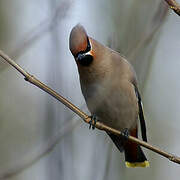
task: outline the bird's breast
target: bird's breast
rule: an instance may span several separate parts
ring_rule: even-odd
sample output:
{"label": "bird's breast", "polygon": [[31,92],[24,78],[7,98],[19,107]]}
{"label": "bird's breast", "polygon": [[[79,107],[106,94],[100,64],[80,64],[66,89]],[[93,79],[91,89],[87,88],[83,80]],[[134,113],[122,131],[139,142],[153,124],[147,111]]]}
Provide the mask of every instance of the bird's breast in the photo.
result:
{"label": "bird's breast", "polygon": [[100,84],[99,83],[97,84],[92,84],[88,86],[80,86],[82,87],[82,91],[86,101],[89,111],[93,114],[97,115],[100,121],[109,126],[117,129],[122,130],[126,128],[130,129],[136,126],[138,114],[137,103],[136,98],[133,97],[134,94],[128,93],[126,90],[126,88],[109,86]]}

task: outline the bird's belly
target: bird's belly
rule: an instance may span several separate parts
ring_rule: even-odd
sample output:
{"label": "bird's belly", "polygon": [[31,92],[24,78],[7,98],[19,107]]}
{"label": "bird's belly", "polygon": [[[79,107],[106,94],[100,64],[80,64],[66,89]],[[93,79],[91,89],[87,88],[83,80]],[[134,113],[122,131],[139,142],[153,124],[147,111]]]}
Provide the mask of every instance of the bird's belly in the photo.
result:
{"label": "bird's belly", "polygon": [[137,109],[137,105],[136,103],[132,103],[130,98],[118,92],[118,93],[111,94],[111,96],[109,97],[101,97],[101,95],[96,97],[96,98],[91,99],[90,102],[87,102],[88,107],[92,114],[95,114],[100,119],[98,120],[109,126],[119,130],[122,130],[126,128],[131,129],[135,127],[136,126],[138,114]]}

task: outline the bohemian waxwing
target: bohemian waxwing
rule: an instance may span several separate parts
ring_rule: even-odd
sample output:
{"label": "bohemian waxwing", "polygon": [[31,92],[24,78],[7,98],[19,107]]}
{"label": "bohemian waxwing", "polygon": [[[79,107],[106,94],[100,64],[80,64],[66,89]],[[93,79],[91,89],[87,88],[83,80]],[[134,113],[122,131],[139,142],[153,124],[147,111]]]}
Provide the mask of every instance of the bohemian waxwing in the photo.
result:
{"label": "bohemian waxwing", "polygon": [[[137,84],[136,75],[132,67],[125,58],[118,53],[109,48],[104,46],[95,40],[88,36],[83,26],[78,23],[71,31],[69,44],[71,52],[75,59],[78,68],[80,79],[81,88],[89,110],[92,114],[97,116],[98,120],[109,126],[121,131],[127,130],[131,136],[138,137],[138,129],[137,131],[138,117],[141,125],[142,136],[143,140],[147,141],[146,133],[146,129],[141,100],[140,95],[138,91]],[[135,143],[128,141],[121,137],[108,133],[108,134],[114,143],[121,152],[124,150],[125,154],[126,167],[148,167],[149,163],[146,158],[140,146]]]}

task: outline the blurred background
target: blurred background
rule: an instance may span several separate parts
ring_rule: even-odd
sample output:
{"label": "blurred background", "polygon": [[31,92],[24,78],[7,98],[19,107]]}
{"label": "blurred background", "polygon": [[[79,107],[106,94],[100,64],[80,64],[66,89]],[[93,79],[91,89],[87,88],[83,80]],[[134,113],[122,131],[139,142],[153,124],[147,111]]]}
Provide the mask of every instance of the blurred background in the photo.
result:
{"label": "blurred background", "polygon": [[[180,25],[180,18],[173,11],[169,10],[164,0],[90,0],[33,0],[29,1],[19,0],[0,0],[0,48],[16,61],[30,73],[71,101],[84,111],[88,112],[80,89],[77,68],[68,46],[69,34],[73,26],[80,22],[86,29],[89,35],[100,42],[118,51],[126,57],[133,65],[137,74],[145,111],[149,142],[165,150],[180,156],[180,147],[179,143],[180,133],[180,105],[179,96],[180,84],[179,79],[180,73],[179,69],[180,65],[179,55],[180,43],[179,33]],[[89,130],[87,125],[68,109],[44,92],[23,80],[22,76],[5,62],[0,61],[0,170],[0,179],[17,180],[90,180],[152,179],[157,180],[161,179],[172,180],[180,176],[180,166],[150,151],[144,149],[150,162],[150,168],[126,169],[124,162],[124,155],[119,152],[104,132],[97,130]]]}

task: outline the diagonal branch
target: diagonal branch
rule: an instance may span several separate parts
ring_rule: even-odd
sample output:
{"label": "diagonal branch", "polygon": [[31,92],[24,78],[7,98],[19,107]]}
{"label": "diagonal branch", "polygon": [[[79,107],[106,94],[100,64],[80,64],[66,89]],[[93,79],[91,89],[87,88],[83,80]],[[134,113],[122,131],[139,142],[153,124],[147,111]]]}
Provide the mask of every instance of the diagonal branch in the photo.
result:
{"label": "diagonal branch", "polygon": [[180,16],[180,5],[174,0],[165,0],[170,7],[174,12]]}
{"label": "diagonal branch", "polygon": [[[37,79],[32,75],[27,72],[20,66],[3,52],[3,51],[0,50],[0,56],[16,69],[25,77],[25,80],[33,84],[49,94],[62,103],[67,107],[70,109],[84,120],[84,122],[91,124],[92,123],[97,128],[101,130],[115,134],[119,136],[124,136],[124,134],[120,131],[110,127],[100,122],[99,121],[95,123],[91,118],[91,117],[86,114],[73,104],[62,96]],[[148,143],[136,138],[132,136],[128,136],[128,140],[129,140],[138,144],[161,155],[169,159],[171,161],[180,164],[180,157],[178,157],[174,155],[164,151]]]}

